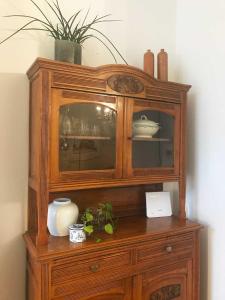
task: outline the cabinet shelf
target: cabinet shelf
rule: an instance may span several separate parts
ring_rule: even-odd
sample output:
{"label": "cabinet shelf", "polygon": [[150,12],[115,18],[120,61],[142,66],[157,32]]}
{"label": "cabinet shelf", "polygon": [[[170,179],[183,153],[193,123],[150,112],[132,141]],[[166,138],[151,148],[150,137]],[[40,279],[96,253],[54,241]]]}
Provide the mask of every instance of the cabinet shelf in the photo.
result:
{"label": "cabinet shelf", "polygon": [[66,139],[70,139],[85,140],[110,140],[113,138],[109,137],[105,136],[106,137],[102,136],[83,136],[67,135],[61,135],[60,138]]}
{"label": "cabinet shelf", "polygon": [[164,138],[156,138],[140,137],[132,137],[132,140],[135,141],[142,141],[157,142],[170,142],[171,140],[172,139]]}

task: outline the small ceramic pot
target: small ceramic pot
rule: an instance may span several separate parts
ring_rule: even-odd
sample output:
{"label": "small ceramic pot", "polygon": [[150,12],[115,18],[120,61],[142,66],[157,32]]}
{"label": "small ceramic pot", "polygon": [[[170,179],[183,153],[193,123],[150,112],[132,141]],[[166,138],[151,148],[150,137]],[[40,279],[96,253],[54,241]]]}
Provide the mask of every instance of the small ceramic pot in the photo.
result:
{"label": "small ceramic pot", "polygon": [[86,240],[86,235],[84,229],[84,225],[82,224],[74,224],[70,226],[69,225],[69,230],[70,240],[71,242],[76,243],[82,242]]}
{"label": "small ceramic pot", "polygon": [[133,122],[133,136],[140,137],[146,137],[150,138],[159,131],[159,124],[155,122],[148,119],[147,116],[143,115],[142,115],[140,119]]}
{"label": "small ceramic pot", "polygon": [[57,60],[65,62],[77,64],[81,64],[82,52],[82,50],[81,45],[71,41],[65,40],[60,40],[56,39],[55,42],[55,60]]}
{"label": "small ceramic pot", "polygon": [[77,205],[67,198],[58,198],[48,205],[48,216],[47,223],[48,229],[51,235],[58,236],[65,236],[69,235],[69,226],[77,222],[79,211]]}

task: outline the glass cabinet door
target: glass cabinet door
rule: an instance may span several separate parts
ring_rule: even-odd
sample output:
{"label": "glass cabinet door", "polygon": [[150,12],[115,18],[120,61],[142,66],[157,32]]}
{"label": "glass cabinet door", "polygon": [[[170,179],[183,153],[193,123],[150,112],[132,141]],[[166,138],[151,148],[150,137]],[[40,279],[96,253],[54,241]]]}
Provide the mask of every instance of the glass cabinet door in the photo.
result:
{"label": "glass cabinet door", "polygon": [[56,179],[71,178],[77,179],[88,178],[99,178],[120,177],[121,164],[119,150],[120,145],[118,131],[120,121],[121,122],[118,110],[119,102],[113,97],[96,95],[79,92],[55,90],[54,93],[53,108],[54,112],[52,114],[54,117],[51,131],[53,138],[53,143],[51,149],[52,158],[54,162],[50,165],[54,167],[50,176]]}
{"label": "glass cabinet door", "polygon": [[125,150],[125,154],[127,152],[129,160],[127,160],[127,176],[135,176],[169,174],[178,174],[179,170],[179,160],[178,156],[179,152],[180,116],[179,105],[173,104],[162,103],[151,101],[135,100],[129,99],[127,106],[128,119],[127,138],[127,146]]}

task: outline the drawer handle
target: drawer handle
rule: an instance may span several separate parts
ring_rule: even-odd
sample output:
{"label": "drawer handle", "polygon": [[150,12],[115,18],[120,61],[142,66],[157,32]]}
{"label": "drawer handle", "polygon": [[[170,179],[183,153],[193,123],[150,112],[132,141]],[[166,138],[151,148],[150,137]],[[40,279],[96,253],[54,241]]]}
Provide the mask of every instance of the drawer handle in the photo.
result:
{"label": "drawer handle", "polygon": [[173,247],[169,245],[170,246],[166,246],[166,252],[168,253],[172,253],[173,249]]}
{"label": "drawer handle", "polygon": [[99,270],[100,266],[101,265],[96,264],[94,265],[92,265],[89,267],[91,271],[95,273],[96,272]]}

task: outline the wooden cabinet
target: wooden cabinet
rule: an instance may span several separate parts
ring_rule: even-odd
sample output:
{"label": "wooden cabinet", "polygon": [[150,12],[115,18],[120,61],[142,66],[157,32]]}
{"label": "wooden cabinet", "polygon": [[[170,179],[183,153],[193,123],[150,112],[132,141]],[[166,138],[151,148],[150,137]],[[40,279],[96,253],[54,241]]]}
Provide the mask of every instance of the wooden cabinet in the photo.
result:
{"label": "wooden cabinet", "polygon": [[[185,128],[186,96],[190,86],[176,83],[158,81],[137,68],[123,65],[111,65],[93,68],[47,60],[38,58],[28,71],[30,82],[30,141],[28,231],[24,236],[27,247],[28,300],[160,300],[199,300],[199,235],[200,225],[185,219]],[[51,237],[47,230],[47,218],[48,204],[57,197],[69,197],[77,204],[81,212],[87,207],[106,201],[112,202],[115,214],[118,218],[118,228],[113,236],[104,237],[102,244],[89,239],[80,245],[69,242],[68,237]],[[162,191],[164,182],[177,182],[179,187],[179,213],[170,217],[149,219],[145,218],[145,192]],[[138,134],[135,128],[141,121],[152,121],[150,127],[157,128],[153,135]]]}

